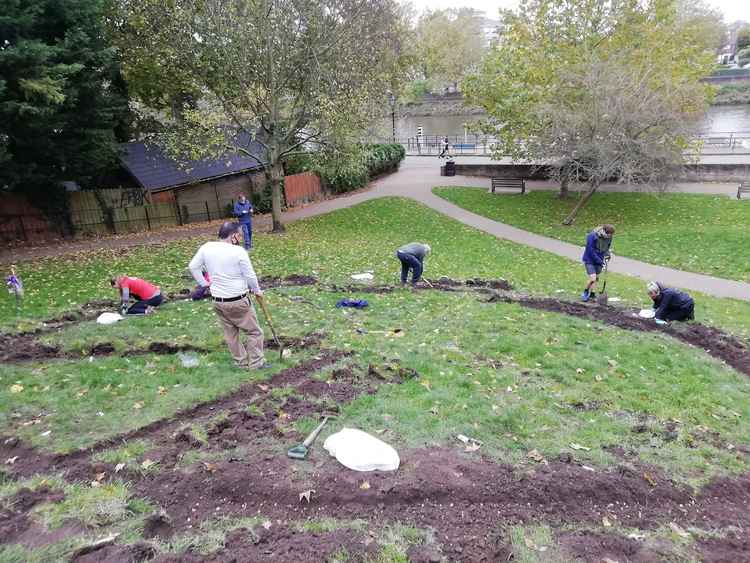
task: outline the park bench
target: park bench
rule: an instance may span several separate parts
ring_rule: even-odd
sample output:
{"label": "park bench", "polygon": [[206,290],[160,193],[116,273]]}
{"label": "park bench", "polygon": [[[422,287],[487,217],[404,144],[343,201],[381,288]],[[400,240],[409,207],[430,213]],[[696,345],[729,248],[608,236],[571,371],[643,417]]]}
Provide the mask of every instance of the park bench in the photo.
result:
{"label": "park bench", "polygon": [[491,193],[495,193],[496,189],[500,188],[503,189],[520,189],[520,193],[524,194],[526,189],[525,182],[524,178],[504,178],[492,177],[491,180]]}
{"label": "park bench", "polygon": [[750,181],[745,181],[741,182],[738,188],[737,195],[737,199],[741,199],[741,195],[744,193],[750,193]]}

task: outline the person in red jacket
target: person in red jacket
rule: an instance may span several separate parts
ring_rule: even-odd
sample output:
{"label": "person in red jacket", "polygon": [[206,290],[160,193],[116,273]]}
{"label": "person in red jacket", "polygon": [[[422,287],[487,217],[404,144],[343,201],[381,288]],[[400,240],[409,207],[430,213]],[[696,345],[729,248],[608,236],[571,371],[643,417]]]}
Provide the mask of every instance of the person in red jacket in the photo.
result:
{"label": "person in red jacket", "polygon": [[[111,286],[118,289],[121,297],[121,305],[120,309],[123,314],[149,314],[164,301],[160,288],[140,278],[121,275],[110,280]],[[129,304],[131,296],[136,302],[131,306]]]}

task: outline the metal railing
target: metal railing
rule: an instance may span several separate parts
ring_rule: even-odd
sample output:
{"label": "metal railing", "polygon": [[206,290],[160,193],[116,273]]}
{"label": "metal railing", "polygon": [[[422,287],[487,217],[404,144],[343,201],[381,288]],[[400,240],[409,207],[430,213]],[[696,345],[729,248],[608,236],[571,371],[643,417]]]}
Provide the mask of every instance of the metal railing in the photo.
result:
{"label": "metal railing", "polygon": [[[383,139],[382,142],[394,142],[400,144],[405,148],[407,155],[431,156],[440,155],[443,151],[447,136],[449,147],[448,154],[455,156],[459,155],[474,156],[490,156],[498,142],[495,137],[486,135],[467,134],[463,135],[429,135],[391,138]],[[750,131],[734,131],[732,132],[711,132],[698,135],[695,140],[702,141],[700,153],[704,155],[717,154],[727,154],[726,150],[733,154],[750,154]]]}

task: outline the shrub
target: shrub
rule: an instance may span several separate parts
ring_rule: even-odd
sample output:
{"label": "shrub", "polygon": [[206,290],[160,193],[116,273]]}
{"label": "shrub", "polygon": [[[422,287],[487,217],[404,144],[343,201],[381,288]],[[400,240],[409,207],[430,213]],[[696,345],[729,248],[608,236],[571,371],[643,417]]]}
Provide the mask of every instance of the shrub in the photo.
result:
{"label": "shrub", "polygon": [[323,187],[327,192],[334,194],[345,193],[365,186],[369,180],[381,174],[397,170],[400,163],[405,156],[405,150],[400,144],[373,144],[360,146],[351,151],[327,154],[323,153],[308,154],[290,159],[286,164],[286,174],[294,174],[309,171],[317,173],[321,179]]}

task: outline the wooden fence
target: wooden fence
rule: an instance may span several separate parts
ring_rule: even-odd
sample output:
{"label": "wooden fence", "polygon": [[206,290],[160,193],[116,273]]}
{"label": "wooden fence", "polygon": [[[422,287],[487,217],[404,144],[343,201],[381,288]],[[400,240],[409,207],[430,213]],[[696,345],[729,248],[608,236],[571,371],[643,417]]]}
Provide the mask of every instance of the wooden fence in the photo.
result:
{"label": "wooden fence", "polygon": [[293,207],[300,204],[321,199],[323,195],[319,178],[315,173],[308,172],[284,177],[284,190],[286,202],[288,207]]}

